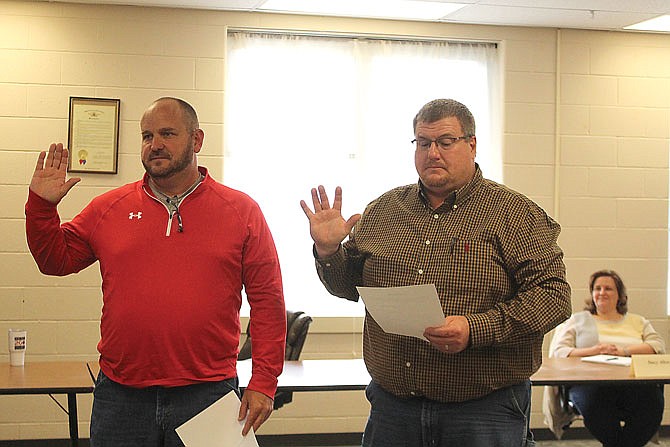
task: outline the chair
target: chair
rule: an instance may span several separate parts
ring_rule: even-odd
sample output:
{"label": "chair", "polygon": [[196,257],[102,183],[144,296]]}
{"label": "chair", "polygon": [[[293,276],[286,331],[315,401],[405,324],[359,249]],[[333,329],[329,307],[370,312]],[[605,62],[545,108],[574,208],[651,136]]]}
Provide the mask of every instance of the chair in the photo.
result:
{"label": "chair", "polygon": [[[561,404],[565,411],[570,412],[576,416],[581,417],[578,409],[574,403],[569,399],[569,392],[570,386],[566,385],[559,385],[558,388],[559,400]],[[660,426],[659,429],[649,441],[655,444],[660,444]],[[664,386],[663,384],[656,385],[660,388],[661,392],[663,392]],[[565,429],[569,428],[569,424],[563,428]]]}
{"label": "chair", "polygon": [[[300,355],[305,342],[310,324],[314,320],[302,311],[292,311],[286,310],[287,326],[285,355],[285,360],[299,360]],[[251,338],[249,335],[249,325],[247,325],[245,342],[240,349],[238,356],[238,360],[245,360],[251,358],[252,347],[251,342]],[[275,410],[292,401],[293,392],[283,391],[279,391],[275,394],[274,405]]]}
{"label": "chair", "polygon": [[566,412],[571,412],[577,416],[581,416],[577,408],[574,404],[569,398],[569,385],[559,385],[558,388],[559,400],[562,407]]}

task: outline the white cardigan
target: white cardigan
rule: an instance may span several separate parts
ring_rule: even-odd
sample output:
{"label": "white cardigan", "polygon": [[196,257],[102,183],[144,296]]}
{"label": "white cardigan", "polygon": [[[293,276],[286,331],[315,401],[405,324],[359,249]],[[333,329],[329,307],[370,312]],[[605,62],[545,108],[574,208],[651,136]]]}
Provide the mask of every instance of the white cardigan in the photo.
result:
{"label": "white cardigan", "polygon": [[[596,322],[591,313],[587,311],[583,311],[574,314],[566,321],[556,327],[549,349],[549,357],[567,358],[574,348],[581,348],[594,346],[600,342]],[[559,388],[555,386],[546,386],[544,390],[543,403],[544,421],[559,440],[562,436],[565,428],[580,416],[564,408],[559,398]],[[627,313],[622,320],[611,324],[631,325],[640,331],[640,339],[632,340],[626,345],[645,343],[650,345],[657,354],[665,353],[665,344],[662,338],[654,329],[649,321],[641,316],[636,314]]]}

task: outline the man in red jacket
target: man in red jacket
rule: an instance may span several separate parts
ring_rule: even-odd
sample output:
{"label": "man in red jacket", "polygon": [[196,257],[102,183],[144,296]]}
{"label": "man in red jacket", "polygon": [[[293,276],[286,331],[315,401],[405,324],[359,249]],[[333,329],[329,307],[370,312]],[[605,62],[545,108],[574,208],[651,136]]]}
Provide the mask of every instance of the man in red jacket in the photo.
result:
{"label": "man in red jacket", "polygon": [[43,274],[62,276],[77,272],[98,261],[102,277],[103,307],[100,329],[100,373],[96,383],[91,421],[91,446],[183,446],[174,429],[232,390],[239,394],[236,372],[236,363],[240,332],[239,314],[244,286],[251,309],[252,377],[241,400],[239,420],[246,419],[242,433],[257,429],[271,414],[279,374],[283,365],[286,324],[280,267],[273,239],[260,208],[249,196],[216,182],[196,161],[204,140],[194,108],[179,98],[160,98],[146,110],[141,120],[141,159],[146,171],[142,180],[116,188],[95,198],[71,221],[61,225],[56,206],[80,179],[66,177],[69,153],[60,142],[39,154],[26,205],[26,232],[31,253]]}

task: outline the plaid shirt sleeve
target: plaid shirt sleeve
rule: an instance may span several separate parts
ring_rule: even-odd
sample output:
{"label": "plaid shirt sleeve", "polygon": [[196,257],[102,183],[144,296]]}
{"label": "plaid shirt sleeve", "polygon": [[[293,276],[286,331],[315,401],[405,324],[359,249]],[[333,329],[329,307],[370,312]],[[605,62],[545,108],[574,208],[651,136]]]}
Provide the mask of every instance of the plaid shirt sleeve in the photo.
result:
{"label": "plaid shirt sleeve", "polygon": [[571,315],[570,288],[565,278],[565,268],[562,260],[563,254],[556,242],[561,228],[540,209],[529,202],[524,218],[519,220],[519,225],[510,232],[509,246],[502,247],[508,271],[517,287],[513,299],[498,304],[486,312],[466,316],[471,326],[471,345],[475,347],[501,343],[516,343],[525,339],[530,335],[546,333]]}

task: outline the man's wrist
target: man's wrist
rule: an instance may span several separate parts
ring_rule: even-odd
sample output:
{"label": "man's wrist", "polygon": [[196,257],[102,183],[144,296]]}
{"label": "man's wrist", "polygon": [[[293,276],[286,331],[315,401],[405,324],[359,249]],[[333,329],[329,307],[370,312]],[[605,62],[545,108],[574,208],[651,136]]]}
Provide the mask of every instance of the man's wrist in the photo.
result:
{"label": "man's wrist", "polygon": [[315,245],[314,250],[316,255],[318,259],[324,259],[333,256],[339,249],[339,245],[333,248],[322,248]]}
{"label": "man's wrist", "polygon": [[623,352],[625,356],[630,357],[631,355],[631,354],[628,348],[627,347],[623,347]]}

